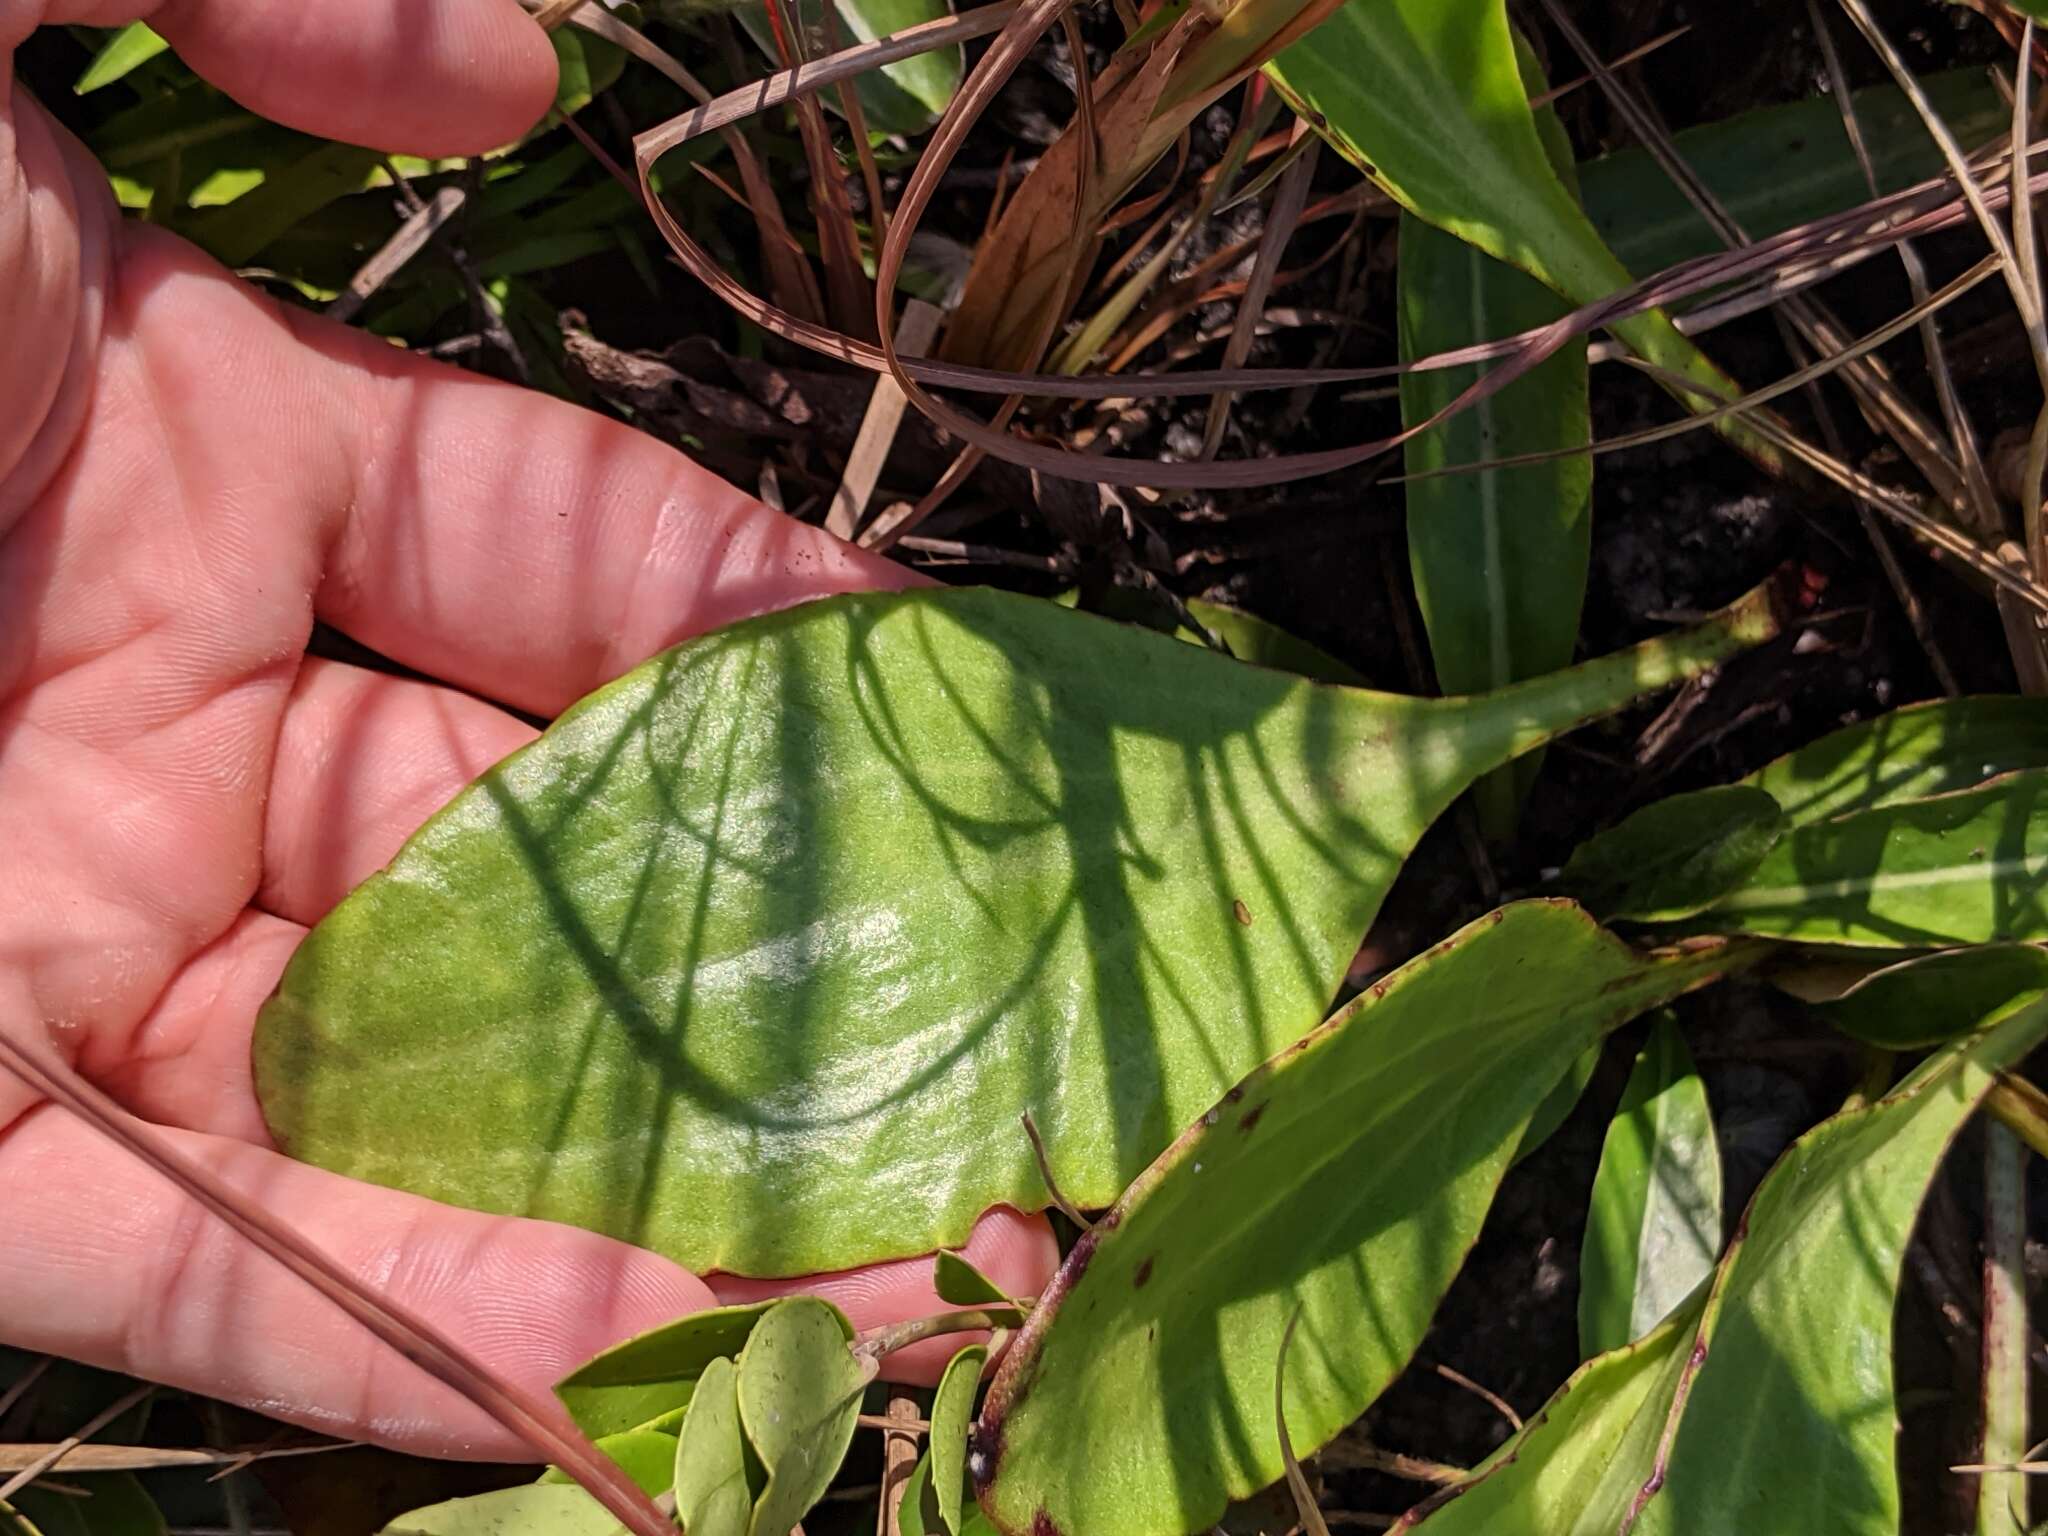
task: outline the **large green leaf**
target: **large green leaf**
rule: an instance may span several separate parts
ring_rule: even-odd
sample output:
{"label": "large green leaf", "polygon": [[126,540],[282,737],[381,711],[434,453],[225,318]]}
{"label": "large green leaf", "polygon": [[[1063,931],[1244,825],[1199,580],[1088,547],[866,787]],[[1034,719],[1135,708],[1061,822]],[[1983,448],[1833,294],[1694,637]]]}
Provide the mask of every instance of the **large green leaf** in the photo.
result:
{"label": "large green leaf", "polygon": [[2004,695],[1941,700],[1907,707],[1844,728],[1781,757],[1743,781],[1772,795],[1793,826],[1965,788],[2006,772],[2048,766],[2048,701]]}
{"label": "large green leaf", "polygon": [[1615,1532],[1828,1532],[1832,1536],[1890,1536],[1899,1530],[1891,1348],[1892,1315],[1903,1252],[1922,1196],[1949,1142],[1993,1080],[2048,1034],[2048,1003],[2037,1003],[1988,1032],[1940,1054],[1879,1103],[1837,1116],[1798,1141],[1766,1178],[1712,1284],[1663,1328],[1633,1347],[1584,1366],[1530,1425],[1419,1523],[1426,1536],[1611,1536]]}
{"label": "large green leaf", "polygon": [[[1866,202],[1869,188],[1843,126],[1841,105],[1832,95],[1816,95],[1796,102],[1753,109],[1729,119],[1680,131],[1674,141],[1685,162],[1754,240]],[[1645,149],[1632,147],[1587,161],[1578,170],[1586,214],[1620,261],[1635,272],[1654,272],[1725,248],[1713,228]],[[1881,191],[1895,191],[1946,172],[1945,161],[1911,104],[1895,85],[1885,84],[1855,92],[1854,105]],[[2010,112],[1986,70],[1965,68],[1928,76],[1921,83],[1938,112],[1964,145],[1973,146],[2009,128]]]}
{"label": "large green leaf", "polygon": [[1721,1245],[1722,1199],[1721,1165],[1708,1099],[1674,1019],[1660,1015],[1636,1063],[1606,1136],[1593,1189],[1581,1259],[1579,1317],[1581,1351],[1588,1356],[1622,1346],[1645,1335],[1683,1303],[1715,1266]]}
{"label": "large green leaf", "polygon": [[1422,829],[1478,773],[1772,629],[1761,593],[1705,628],[1475,699],[1422,700],[1314,684],[1031,599],[965,590],[831,598],[681,645],[593,696],[459,797],[303,942],[257,1024],[254,1067],[269,1124],[294,1156],[466,1206],[562,1219],[643,1243],[699,1271],[807,1273],[959,1243],[989,1205],[1048,1203],[1018,1116],[1035,1115],[1063,1190],[1082,1205],[1107,1205],[1191,1115],[1322,1017],[1386,888]]}
{"label": "large green leaf", "polygon": [[[1568,665],[1573,655],[1590,551],[1591,457],[1414,479],[1405,488],[1410,565],[1439,684],[1448,693],[1477,693]],[[1465,242],[1405,213],[1400,224],[1398,268],[1400,354],[1407,361],[1514,334],[1557,319],[1564,306],[1545,286]],[[1578,339],[1520,380],[1405,445],[1405,467],[1412,476],[1524,454],[1584,447],[1590,439],[1586,344]],[[1473,793],[1483,827],[1497,841],[1510,837],[1540,761],[1534,754],[1476,783]],[[1402,423],[1410,427],[1437,414],[1475,381],[1478,367],[1408,373],[1401,380]]]}
{"label": "large green leaf", "polygon": [[[1504,0],[1348,0],[1328,20],[1265,67],[1305,119],[1405,209],[1533,276],[1577,305],[1598,301],[1633,282],[1550,164],[1525,92]],[[1740,392],[1659,310],[1618,323],[1614,329],[1633,350],[1670,373],[1694,379],[1715,399]],[[1730,438],[1767,463],[1775,454],[1739,423],[1726,428]]]}
{"label": "large green leaf", "polygon": [[1694,925],[1707,931],[1750,933],[1810,943],[1913,947],[2048,938],[2041,893],[2048,882],[2048,772],[2015,773],[1979,788],[1889,805],[1800,827],[1778,842],[1745,883],[1700,914]]}
{"label": "large green leaf", "polygon": [[1073,1250],[1000,1368],[976,1428],[976,1472],[984,1508],[1003,1531],[1178,1533],[1211,1525],[1229,1501],[1265,1486],[1283,1473],[1272,1399],[1280,1339],[1297,1307],[1302,1317],[1286,1375],[1285,1422],[1301,1454],[1326,1442],[1370,1404],[1410,1357],[1473,1241],[1533,1109],[1576,1057],[1622,1021],[1740,963],[1753,950],[1712,946],[1640,956],[1565,902],[1527,902],[1490,914],[1378,984],[1316,1032],[1245,1079],[1180,1137]]}

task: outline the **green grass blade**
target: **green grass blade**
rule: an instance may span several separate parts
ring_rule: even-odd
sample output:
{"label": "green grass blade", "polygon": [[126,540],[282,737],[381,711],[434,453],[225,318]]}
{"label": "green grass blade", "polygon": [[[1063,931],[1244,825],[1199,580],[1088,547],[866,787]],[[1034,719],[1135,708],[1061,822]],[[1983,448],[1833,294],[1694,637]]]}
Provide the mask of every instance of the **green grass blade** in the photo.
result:
{"label": "green grass blade", "polygon": [[[1595,302],[1632,282],[1550,164],[1525,92],[1504,0],[1349,0],[1329,20],[1266,67],[1270,76],[1302,115],[1405,209],[1533,276],[1575,304]],[[1615,331],[1638,354],[1674,375],[1696,380],[1716,400],[1741,391],[1658,310],[1618,323]],[[1731,418],[1726,434],[1760,463],[1776,464],[1777,452]]]}

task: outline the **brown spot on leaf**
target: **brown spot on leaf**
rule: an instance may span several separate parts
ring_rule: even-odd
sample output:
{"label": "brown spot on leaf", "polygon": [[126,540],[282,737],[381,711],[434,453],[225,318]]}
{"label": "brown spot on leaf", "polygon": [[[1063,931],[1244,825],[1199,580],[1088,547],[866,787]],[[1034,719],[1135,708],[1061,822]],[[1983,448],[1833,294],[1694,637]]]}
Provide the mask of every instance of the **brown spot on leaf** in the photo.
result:
{"label": "brown spot on leaf", "polygon": [[1239,924],[1248,927],[1252,925],[1253,919],[1251,912],[1247,904],[1241,898],[1233,900],[1232,908],[1234,917]]}
{"label": "brown spot on leaf", "polygon": [[1135,1273],[1133,1282],[1134,1288],[1142,1288],[1149,1280],[1153,1271],[1154,1261],[1154,1256],[1147,1256],[1140,1264]]}
{"label": "brown spot on leaf", "polygon": [[1267,1106],[1264,1101],[1248,1110],[1240,1119],[1238,1123],[1239,1132],[1248,1133],[1255,1129]]}
{"label": "brown spot on leaf", "polygon": [[1062,1536],[1060,1530],[1045,1508],[1041,1507],[1034,1514],[1031,1529],[1031,1536]]}

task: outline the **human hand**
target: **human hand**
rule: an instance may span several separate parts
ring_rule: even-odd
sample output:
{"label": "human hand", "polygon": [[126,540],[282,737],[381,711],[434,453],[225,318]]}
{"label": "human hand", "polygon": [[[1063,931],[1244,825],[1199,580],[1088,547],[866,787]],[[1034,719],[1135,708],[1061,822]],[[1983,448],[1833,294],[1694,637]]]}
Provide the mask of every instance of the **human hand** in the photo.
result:
{"label": "human hand", "polygon": [[[43,1029],[77,1068],[369,1282],[432,1320],[507,1374],[539,1387],[613,1340],[748,1287],[698,1279],[657,1256],[565,1226],[481,1216],[293,1164],[272,1149],[249,1082],[251,1022],[300,935],[442,802],[533,733],[503,707],[546,715],[677,638],[814,595],[906,582],[906,572],[774,514],[641,434],[546,398],[444,369],[262,298],[172,236],[118,218],[98,165],[11,82],[12,52],[39,22],[108,26],[137,16],[136,0],[0,0],[0,852],[0,1029]],[[328,1432],[436,1454],[520,1458],[525,1448],[354,1325],[125,1154],[0,1071],[0,1339],[248,1404]],[[515,138],[551,101],[553,53],[512,0],[168,0],[147,16],[189,63],[252,109],[306,130],[394,151],[469,154]],[[999,1210],[977,1227],[968,1255],[1015,1293],[1038,1290],[1055,1257],[1044,1222]],[[818,1281],[862,1326],[939,1308],[918,1262]],[[316,616],[447,688],[305,657]]]}

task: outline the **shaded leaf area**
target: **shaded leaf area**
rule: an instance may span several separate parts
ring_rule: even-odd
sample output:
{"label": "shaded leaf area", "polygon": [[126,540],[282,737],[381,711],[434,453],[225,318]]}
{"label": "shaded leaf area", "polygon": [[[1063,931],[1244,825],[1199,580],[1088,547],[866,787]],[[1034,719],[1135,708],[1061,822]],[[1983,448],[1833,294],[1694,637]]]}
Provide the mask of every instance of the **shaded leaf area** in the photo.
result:
{"label": "shaded leaf area", "polygon": [[[855,85],[866,126],[872,133],[910,135],[927,130],[947,107],[960,84],[964,69],[964,52],[959,46],[923,53],[862,74]],[[793,0],[788,9],[805,33],[807,57],[817,58],[857,42],[871,40],[950,15],[952,8],[945,0],[831,0],[829,23],[821,0]],[[734,9],[737,17],[776,69],[783,66],[763,4],[741,4]],[[841,110],[836,93],[827,91],[819,99],[834,112]]]}
{"label": "shaded leaf area", "polygon": [[1308,1039],[1248,1077],[1177,1141],[1076,1247],[1001,1367],[975,1431],[982,1505],[1004,1531],[1176,1533],[1209,1525],[1230,1500],[1272,1483],[1283,1471],[1273,1400],[1275,1360],[1290,1315],[1302,1309],[1284,1391],[1288,1431],[1303,1454],[1329,1440],[1375,1399],[1409,1358],[1475,1237],[1529,1118],[1552,1084],[1611,1027],[1739,963],[1753,951],[1710,944],[1640,956],[1567,903],[1531,902],[1492,913],[1375,986]]}
{"label": "shaded leaf area", "polygon": [[1778,841],[1788,822],[1773,796],[1749,785],[1732,785],[1675,795],[1645,807],[1576,848],[1560,877],[1560,889],[1604,920],[1654,921],[1681,918],[1702,910],[1743,884]]}
{"label": "shaded leaf area", "polygon": [[2000,1070],[2015,1063],[2048,1032],[2048,1005],[2036,1004],[1988,1032],[1937,1055],[1883,1101],[1830,1119],[1796,1143],[1767,1177],[1709,1288],[1649,1338],[1584,1365],[1535,1420],[1470,1480],[1402,1523],[1433,1536],[1593,1536],[1593,1532],[1824,1531],[1876,1535],[1898,1530],[1891,1330],[1902,1255],[1923,1195],[1945,1149]]}
{"label": "shaded leaf area", "polygon": [[293,1156],[470,1207],[561,1219],[635,1241],[703,1272],[805,1274],[957,1243],[989,1205],[1048,1203],[1018,1116],[1034,1114],[1065,1192],[1084,1205],[1107,1205],[1183,1124],[1255,1064],[1315,1026],[1406,851],[1475,773],[1774,632],[1762,592],[1702,628],[1477,699],[1428,701],[1313,684],[1026,598],[964,590],[836,598],[751,621],[672,650],[584,701],[442,811],[302,943],[257,1025],[255,1071],[268,1122]]}
{"label": "shaded leaf area", "polygon": [[1834,732],[1773,761],[1742,782],[1773,796],[1794,826],[1966,788],[2015,770],[2048,767],[2048,702],[2015,696],[1985,696],[1936,701],[1903,708]]}
{"label": "shaded leaf area", "polygon": [[2012,774],[1976,789],[1901,803],[1798,827],[1776,844],[1744,884],[1700,914],[1694,925],[1717,932],[1741,932],[1818,944],[1929,946],[2037,938],[2048,934],[2041,893],[2048,880],[2048,773]]}
{"label": "shaded leaf area", "polygon": [[[1349,0],[1307,40],[1283,52],[1266,68],[1289,101],[1332,144],[1409,212],[1525,272],[1576,304],[1595,302],[1632,282],[1551,165],[1528,102],[1504,0]],[[1635,352],[1670,372],[1698,381],[1714,399],[1739,393],[1729,379],[1658,310],[1617,323],[1615,330]],[[1767,463],[1775,461],[1745,428],[1733,426],[1728,435]]]}
{"label": "shaded leaf area", "polygon": [[1886,1050],[1912,1050],[1945,1043],[2007,1008],[2048,991],[2048,952],[2025,944],[1998,944],[1934,953],[1876,969],[1846,989],[1839,998],[1816,1005],[1825,1018],[1844,1033]]}
{"label": "shaded leaf area", "polygon": [[[1839,102],[1819,96],[1796,102],[1753,109],[1724,120],[1683,130],[1674,136],[1678,154],[1752,238],[1758,240],[1864,202],[1871,193],[1848,139]],[[1631,147],[1589,160],[1580,167],[1580,184],[1586,213],[1616,256],[1633,271],[1647,273],[1725,249],[1713,229],[1646,149]],[[1946,172],[1945,162],[1913,106],[1896,86],[1887,83],[1854,92],[1853,105],[1881,192],[1893,192]],[[1976,146],[2010,126],[2010,111],[1986,70],[1958,69],[1928,76],[1920,83],[1941,117],[1964,146]]]}
{"label": "shaded leaf area", "polygon": [[1606,1136],[1591,1198],[1580,1266],[1580,1349],[1588,1357],[1644,1337],[1686,1300],[1717,1263],[1721,1245],[1722,1182],[1720,1158],[1705,1087],[1695,1070],[1675,1020],[1668,1011],[1658,1017],[1636,1062]]}

